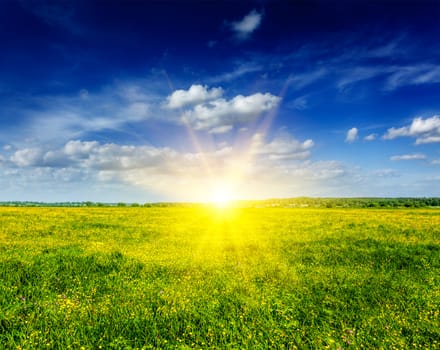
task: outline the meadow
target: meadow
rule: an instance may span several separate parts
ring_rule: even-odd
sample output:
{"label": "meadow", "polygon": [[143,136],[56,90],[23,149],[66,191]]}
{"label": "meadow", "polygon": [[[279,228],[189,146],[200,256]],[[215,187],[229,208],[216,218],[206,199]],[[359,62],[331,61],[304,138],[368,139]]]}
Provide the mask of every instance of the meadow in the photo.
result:
{"label": "meadow", "polygon": [[0,207],[0,345],[6,349],[90,349],[208,348],[225,349],[440,349],[440,209],[268,208],[148,207],[33,208]]}

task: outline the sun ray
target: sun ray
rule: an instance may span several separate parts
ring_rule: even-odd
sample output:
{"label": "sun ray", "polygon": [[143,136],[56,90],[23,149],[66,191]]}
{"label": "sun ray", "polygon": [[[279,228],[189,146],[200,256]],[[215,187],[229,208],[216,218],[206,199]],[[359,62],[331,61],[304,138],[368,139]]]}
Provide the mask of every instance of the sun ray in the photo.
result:
{"label": "sun ray", "polygon": [[[253,171],[258,155],[258,149],[261,145],[259,140],[263,141],[269,130],[277,114],[279,105],[253,121],[252,125],[248,125],[248,131],[233,130],[231,134],[221,137],[213,134],[204,135],[205,139],[201,137],[190,121],[183,118],[181,120],[186,130],[193,148],[197,153],[195,154],[199,162],[200,175],[189,179],[185,182],[192,185],[183,189],[188,199],[211,203],[220,208],[229,206],[232,200],[258,198],[260,194],[252,192],[259,189],[250,189],[252,182],[246,180]],[[286,79],[280,92],[279,97],[283,98],[288,88],[290,80]],[[174,86],[169,76],[163,71],[171,90],[174,91]],[[230,148],[230,152],[221,153],[226,148]],[[182,109],[179,114],[185,115]],[[219,137],[222,142],[217,141]],[[226,138],[230,142],[225,142]]]}

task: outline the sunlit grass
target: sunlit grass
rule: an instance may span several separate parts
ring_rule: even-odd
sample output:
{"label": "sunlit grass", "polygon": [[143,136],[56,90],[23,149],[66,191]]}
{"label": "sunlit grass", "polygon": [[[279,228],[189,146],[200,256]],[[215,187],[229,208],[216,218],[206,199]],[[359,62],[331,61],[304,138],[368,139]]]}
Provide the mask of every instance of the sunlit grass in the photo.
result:
{"label": "sunlit grass", "polygon": [[201,208],[0,208],[0,343],[6,348],[119,348],[300,348],[395,348],[400,349],[415,348],[438,349],[440,322],[440,212],[435,210],[248,209],[209,206]]}

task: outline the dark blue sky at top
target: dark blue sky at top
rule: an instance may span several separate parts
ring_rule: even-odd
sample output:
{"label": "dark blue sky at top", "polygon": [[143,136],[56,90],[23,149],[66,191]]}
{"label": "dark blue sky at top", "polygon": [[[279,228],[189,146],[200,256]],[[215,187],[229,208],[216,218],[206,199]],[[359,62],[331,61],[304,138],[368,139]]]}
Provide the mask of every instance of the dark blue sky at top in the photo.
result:
{"label": "dark blue sky at top", "polygon": [[[404,2],[392,1],[256,1],[123,1],[3,1],[1,5],[1,40],[2,44],[1,71],[3,83],[18,88],[25,87],[31,91],[73,91],[84,86],[97,87],[121,76],[138,76],[152,68],[165,69],[171,74],[191,76],[186,70],[199,70],[191,73],[201,80],[203,75],[224,71],[225,65],[230,64],[242,56],[248,57],[255,53],[269,53],[289,54],[305,46],[318,45],[322,50],[300,62],[301,67],[306,70],[358,45],[377,46],[404,35],[419,52],[399,56],[399,62],[412,62],[418,57],[431,55],[434,62],[439,49],[436,42],[440,34],[439,22],[440,2],[408,1]],[[232,37],[225,22],[238,20],[251,10],[263,11],[264,23],[250,40],[238,44]],[[63,86],[53,86],[56,80],[62,80]],[[383,59],[372,60],[371,64],[381,64]],[[217,43],[211,49],[207,46],[210,41]]]}
{"label": "dark blue sky at top", "polygon": [[[3,168],[22,171],[12,153],[23,149],[58,148],[70,140],[94,141],[124,145],[169,147],[178,151],[194,151],[190,138],[180,124],[163,120],[178,117],[162,107],[174,90],[187,90],[195,84],[208,88],[221,87],[227,100],[239,95],[249,96],[261,92],[281,97],[267,135],[269,144],[272,137],[286,134],[300,141],[312,139],[315,145],[309,159],[313,162],[337,161],[352,169],[400,174],[387,190],[377,190],[373,195],[406,194],[396,187],[403,176],[408,183],[421,183],[428,177],[432,181],[439,169],[440,150],[437,141],[422,142],[415,147],[416,133],[385,138],[389,128],[409,127],[416,116],[428,121],[431,128],[425,135],[436,137],[440,133],[435,126],[440,105],[440,1],[117,1],[0,1],[0,121]],[[152,113],[168,115],[144,120],[133,118],[111,127],[87,127],[84,121],[102,117],[113,119],[112,111],[124,108],[126,101],[112,91],[129,86],[141,89]],[[253,11],[261,17],[261,23],[245,37],[239,37],[231,27]],[[214,139],[215,146],[236,139],[241,125],[233,125],[232,131],[215,135],[196,130],[200,140]],[[65,126],[69,112],[81,119],[81,126]],[[392,156],[416,155],[415,161],[391,161]],[[407,193],[425,195],[427,187],[419,187]],[[347,131],[356,127],[356,137],[348,142]],[[44,124],[59,125],[60,129],[45,129]],[[356,194],[354,185],[343,194]],[[64,133],[66,128],[75,129],[75,133]],[[27,186],[21,184],[18,188],[18,193]],[[416,180],[404,176],[415,175]],[[369,141],[363,139],[374,134]]]}

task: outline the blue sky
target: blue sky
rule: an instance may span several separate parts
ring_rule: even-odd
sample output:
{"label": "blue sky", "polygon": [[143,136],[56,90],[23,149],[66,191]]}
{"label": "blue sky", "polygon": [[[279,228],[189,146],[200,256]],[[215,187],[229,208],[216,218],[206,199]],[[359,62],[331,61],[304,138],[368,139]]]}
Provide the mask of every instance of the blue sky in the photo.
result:
{"label": "blue sky", "polygon": [[440,2],[436,1],[167,1],[161,2],[121,1],[6,1],[0,1],[0,200],[140,202],[208,200],[220,192],[237,199],[250,199],[303,196],[440,196]]}

